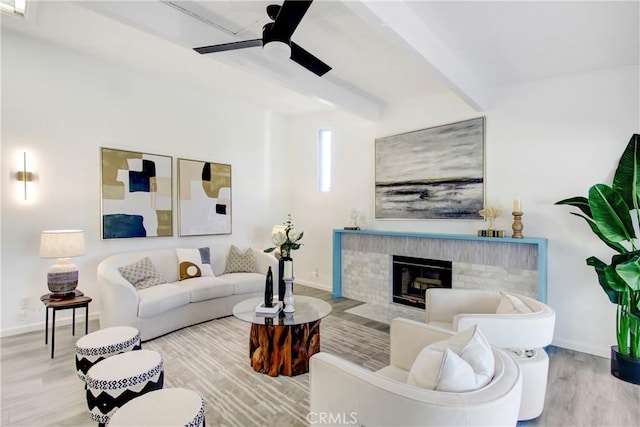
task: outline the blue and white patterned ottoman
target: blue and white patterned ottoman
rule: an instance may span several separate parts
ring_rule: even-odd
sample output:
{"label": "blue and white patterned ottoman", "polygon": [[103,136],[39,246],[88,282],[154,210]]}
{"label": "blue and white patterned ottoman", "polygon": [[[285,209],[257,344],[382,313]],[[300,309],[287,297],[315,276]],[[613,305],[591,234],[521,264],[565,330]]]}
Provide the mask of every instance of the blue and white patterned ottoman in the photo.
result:
{"label": "blue and white patterned ottoman", "polygon": [[201,395],[194,391],[182,388],[167,388],[148,393],[129,402],[116,411],[109,423],[109,427],[138,427],[143,426],[147,427],[170,426],[205,427],[205,404]]}
{"label": "blue and white patterned ottoman", "polygon": [[154,390],[162,389],[164,377],[162,356],[157,352],[150,350],[141,349],[141,350],[123,353],[108,358],[90,368],[86,376],[86,395],[90,419],[101,424],[107,424],[114,413],[121,407],[131,400]]}
{"label": "blue and white patterned ottoman", "polygon": [[106,358],[129,351],[141,349],[140,331],[134,327],[122,326],[118,326],[102,329],[88,334],[77,340],[75,348],[76,352],[76,367],[78,376],[84,381],[86,374],[92,366]]}

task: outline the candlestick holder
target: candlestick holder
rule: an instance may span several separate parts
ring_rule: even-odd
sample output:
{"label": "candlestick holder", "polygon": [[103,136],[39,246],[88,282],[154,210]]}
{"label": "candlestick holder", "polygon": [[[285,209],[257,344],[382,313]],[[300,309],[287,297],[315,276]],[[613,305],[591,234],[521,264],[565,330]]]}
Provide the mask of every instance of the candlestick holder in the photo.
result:
{"label": "candlestick holder", "polygon": [[284,312],[287,313],[292,313],[295,311],[294,304],[294,299],[292,287],[293,283],[293,278],[284,278],[285,286],[285,293],[283,301],[285,305]]}
{"label": "candlestick holder", "polygon": [[523,214],[522,212],[512,212],[513,217],[514,221],[512,225],[513,234],[512,237],[515,238],[523,238],[522,231],[524,227],[522,221],[521,221]]}

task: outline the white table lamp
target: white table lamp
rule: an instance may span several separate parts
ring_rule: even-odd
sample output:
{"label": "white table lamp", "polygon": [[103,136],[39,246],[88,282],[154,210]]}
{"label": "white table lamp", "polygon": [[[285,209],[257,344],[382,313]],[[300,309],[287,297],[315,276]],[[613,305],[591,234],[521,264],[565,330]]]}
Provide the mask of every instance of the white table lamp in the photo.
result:
{"label": "white table lamp", "polygon": [[78,267],[71,263],[70,258],[85,254],[85,247],[84,232],[81,230],[48,230],[41,233],[40,258],[53,258],[57,259],[56,264],[52,265],[48,271],[47,278],[48,287],[53,297],[62,297],[74,294],[78,283]]}

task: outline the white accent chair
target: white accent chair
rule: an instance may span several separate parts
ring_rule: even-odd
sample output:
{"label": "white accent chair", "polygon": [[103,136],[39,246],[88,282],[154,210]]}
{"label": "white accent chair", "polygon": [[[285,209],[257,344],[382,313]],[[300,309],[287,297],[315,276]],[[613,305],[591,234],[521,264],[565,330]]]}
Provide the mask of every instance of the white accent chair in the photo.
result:
{"label": "white accent chair", "polygon": [[442,392],[406,384],[413,363],[420,351],[429,344],[450,338],[454,333],[408,319],[397,318],[392,321],[390,337],[390,365],[378,371],[374,372],[331,354],[320,352],[310,358],[310,411],[308,422],[326,425],[342,425],[355,423],[369,427],[378,426],[516,426],[522,387],[521,371],[513,358],[504,351],[492,346],[495,363],[495,374],[489,384],[477,390],[468,392]]}
{"label": "white accent chair", "polygon": [[477,324],[490,343],[495,346],[509,350],[520,366],[523,378],[522,402],[520,408],[519,421],[537,418],[542,413],[545,398],[549,361],[548,356],[543,348],[551,344],[555,325],[555,312],[551,307],[535,299],[521,295],[511,294],[531,309],[530,313],[496,314],[497,309],[503,297],[500,292],[483,290],[430,288],[426,292],[425,299],[426,323],[454,332],[463,330]]}

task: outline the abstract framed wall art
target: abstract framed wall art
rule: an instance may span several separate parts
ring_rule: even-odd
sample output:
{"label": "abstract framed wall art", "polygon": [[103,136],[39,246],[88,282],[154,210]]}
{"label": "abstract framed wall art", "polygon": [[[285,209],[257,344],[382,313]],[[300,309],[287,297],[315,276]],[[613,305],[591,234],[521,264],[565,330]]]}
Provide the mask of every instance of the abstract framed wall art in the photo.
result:
{"label": "abstract framed wall art", "polygon": [[231,165],[218,163],[183,159],[178,159],[178,182],[179,236],[213,235],[218,234],[232,234],[232,202]]}
{"label": "abstract framed wall art", "polygon": [[375,218],[380,219],[449,219],[482,220],[478,212],[484,206],[484,153],[485,117],[472,119],[397,135],[375,139]]}
{"label": "abstract framed wall art", "polygon": [[138,152],[107,148],[101,148],[101,187],[102,239],[173,236],[172,157]]}

